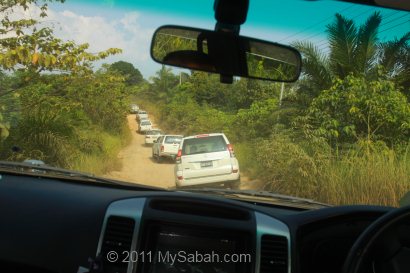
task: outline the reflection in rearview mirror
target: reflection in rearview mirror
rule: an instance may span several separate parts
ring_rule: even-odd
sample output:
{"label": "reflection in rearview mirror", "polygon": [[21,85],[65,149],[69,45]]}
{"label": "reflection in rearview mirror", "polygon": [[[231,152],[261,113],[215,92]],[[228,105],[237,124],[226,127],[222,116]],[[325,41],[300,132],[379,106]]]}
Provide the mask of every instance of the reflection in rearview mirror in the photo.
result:
{"label": "reflection in rearview mirror", "polygon": [[288,46],[273,43],[251,38],[239,36],[228,33],[174,26],[165,26],[158,29],[154,34],[151,47],[151,55],[153,59],[159,63],[197,70],[222,74],[223,75],[238,76],[259,79],[287,82],[292,82],[297,80],[300,74],[301,66],[301,57],[298,51]]}

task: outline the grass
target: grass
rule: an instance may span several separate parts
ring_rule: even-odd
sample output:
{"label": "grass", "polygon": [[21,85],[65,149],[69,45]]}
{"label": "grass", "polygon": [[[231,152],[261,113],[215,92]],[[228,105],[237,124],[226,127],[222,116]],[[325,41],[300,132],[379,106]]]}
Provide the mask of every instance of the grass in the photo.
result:
{"label": "grass", "polygon": [[125,123],[122,131],[117,135],[110,134],[106,132],[99,132],[99,138],[101,142],[102,150],[94,151],[90,153],[86,153],[82,152],[76,157],[72,163],[72,169],[85,172],[91,173],[97,175],[102,175],[112,171],[121,169],[121,162],[117,155],[123,147],[129,144],[131,140],[131,133],[128,127]]}
{"label": "grass", "polygon": [[336,205],[366,204],[390,206],[399,206],[400,201],[406,193],[410,191],[410,160],[407,153],[398,154],[391,150],[380,153],[361,154],[354,150],[346,154],[336,156],[326,152],[317,150],[313,155],[307,153],[297,144],[286,145],[282,143],[278,146],[271,142],[267,147],[265,142],[257,145],[262,145],[259,149],[253,145],[247,146],[243,144],[236,145],[236,152],[242,170],[246,171],[251,177],[260,182],[255,184],[257,188],[274,192],[312,199],[326,203]]}
{"label": "grass", "polygon": [[325,201],[332,204],[374,204],[390,206],[398,206],[400,200],[410,189],[410,162],[406,156],[398,156],[392,153],[386,155],[372,154],[373,155],[359,157],[355,156],[346,157],[339,160],[334,160],[326,169],[323,177],[320,182],[320,190],[315,194]]}

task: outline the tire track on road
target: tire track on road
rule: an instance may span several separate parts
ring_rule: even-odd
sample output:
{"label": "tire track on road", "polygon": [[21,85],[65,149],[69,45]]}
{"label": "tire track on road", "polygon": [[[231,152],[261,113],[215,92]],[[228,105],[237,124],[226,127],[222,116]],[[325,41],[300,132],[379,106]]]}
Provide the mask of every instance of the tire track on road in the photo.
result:
{"label": "tire track on road", "polygon": [[122,166],[121,170],[117,171],[113,171],[105,175],[105,177],[130,182],[164,188],[175,187],[174,176],[174,163],[165,161],[161,164],[156,163],[152,158],[152,151],[151,146],[145,146],[144,135],[141,135],[136,132],[138,127],[136,120],[136,115],[128,115],[127,117],[128,125],[132,135],[132,141],[128,146],[122,149],[117,157],[121,160]]}

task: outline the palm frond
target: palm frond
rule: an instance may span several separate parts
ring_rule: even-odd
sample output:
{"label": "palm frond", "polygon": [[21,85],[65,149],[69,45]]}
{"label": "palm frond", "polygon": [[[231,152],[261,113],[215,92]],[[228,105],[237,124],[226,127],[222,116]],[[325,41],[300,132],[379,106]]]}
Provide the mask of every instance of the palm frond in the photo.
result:
{"label": "palm frond", "polygon": [[[330,70],[330,66],[328,56],[324,53],[316,46],[313,43],[305,41],[294,42],[293,44],[301,53],[303,57],[303,74],[310,79],[313,86],[312,90],[316,90],[316,93],[321,91],[330,87],[332,82],[332,74]],[[316,96],[317,94],[313,94],[311,95]]]}
{"label": "palm frond", "polygon": [[353,53],[356,47],[357,43],[357,29],[353,21],[337,13],[335,22],[327,25],[327,30],[330,47],[330,61],[332,64],[332,69],[335,74],[342,78],[349,74],[354,68],[354,55]]}
{"label": "palm frond", "polygon": [[408,54],[408,48],[407,44],[409,43],[410,39],[410,32],[409,31],[399,39],[395,38],[397,39],[380,44],[378,48],[378,53],[379,63],[389,72],[393,72],[398,63],[403,63],[404,57],[403,59],[403,54]]}
{"label": "palm frond", "polygon": [[356,72],[360,74],[365,74],[374,67],[377,54],[377,46],[378,40],[377,35],[379,27],[381,23],[382,19],[380,12],[376,12],[370,16],[363,25],[359,27],[357,38],[357,45],[354,51],[353,55],[355,63],[354,67]]}

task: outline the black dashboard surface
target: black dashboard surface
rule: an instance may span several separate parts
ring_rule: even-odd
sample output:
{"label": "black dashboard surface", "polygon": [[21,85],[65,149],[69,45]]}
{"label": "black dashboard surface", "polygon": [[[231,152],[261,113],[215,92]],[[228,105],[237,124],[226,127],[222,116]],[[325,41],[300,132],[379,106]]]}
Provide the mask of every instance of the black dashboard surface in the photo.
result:
{"label": "black dashboard surface", "polygon": [[[88,267],[88,258],[95,257],[97,248],[106,211],[108,207],[113,201],[131,198],[143,197],[150,198],[166,197],[175,200],[201,200],[229,207],[236,207],[248,212],[259,212],[277,219],[288,226],[292,240],[292,255],[299,258],[292,258],[292,272],[314,272],[309,270],[312,266],[302,266],[306,261],[306,255],[319,255],[329,242],[323,239],[328,234],[324,231],[330,227],[342,237],[353,238],[369,223],[390,209],[383,207],[357,206],[335,207],[306,211],[243,202],[207,195],[194,194],[183,192],[161,191],[144,187],[139,188],[119,187],[90,182],[63,180],[32,176],[25,176],[2,173],[0,180],[0,266],[10,266],[17,270],[17,265],[26,265],[34,272],[34,268],[39,268],[39,272],[77,272],[79,266]],[[317,252],[306,251],[307,247],[314,247],[318,248]],[[316,241],[324,241],[322,246],[311,246]],[[220,218],[213,218],[214,223],[224,220]],[[310,261],[317,256],[309,256]],[[212,219],[212,210],[208,216]],[[171,212],[163,212],[169,216]],[[328,236],[335,234],[330,232]],[[368,220],[363,223],[364,218]]]}

